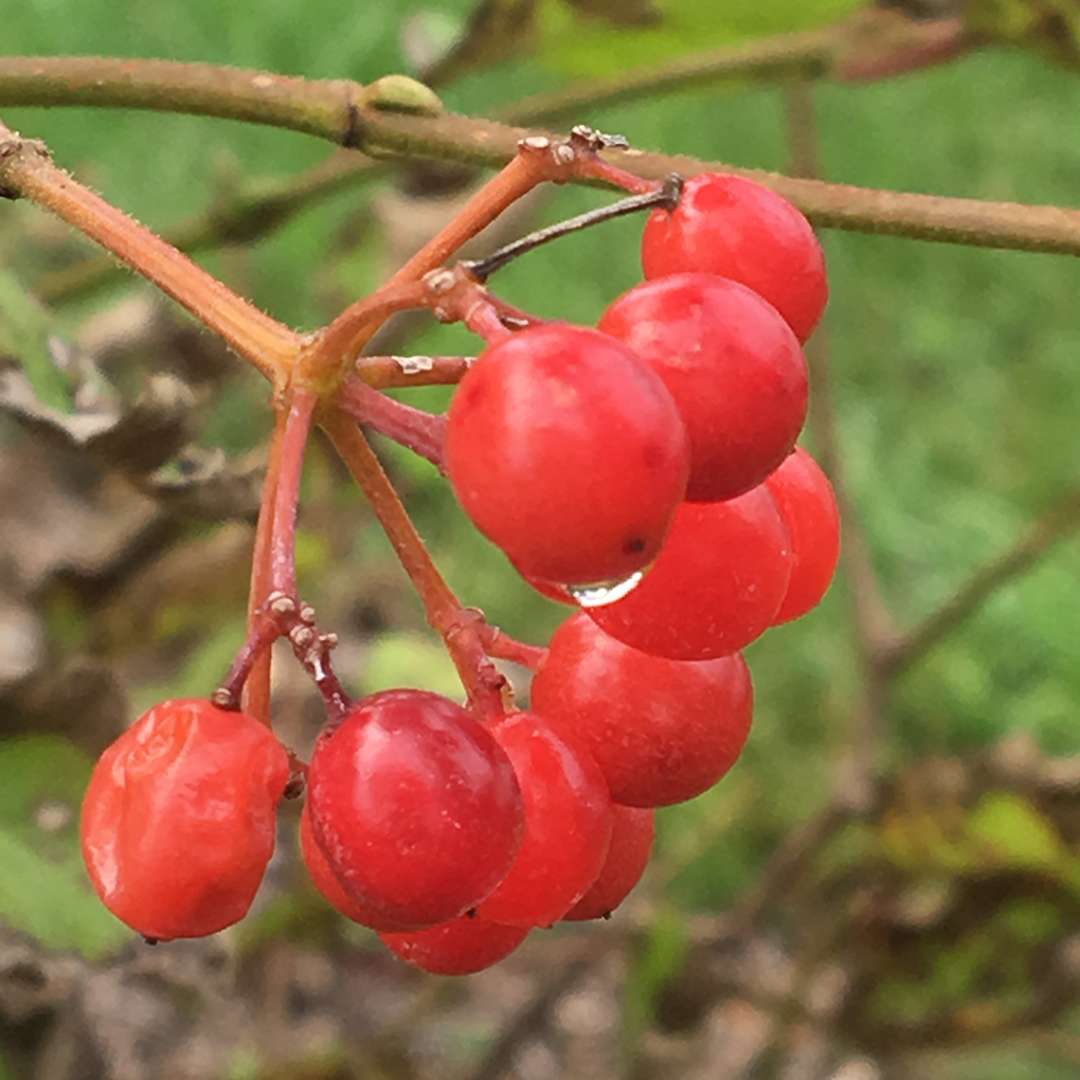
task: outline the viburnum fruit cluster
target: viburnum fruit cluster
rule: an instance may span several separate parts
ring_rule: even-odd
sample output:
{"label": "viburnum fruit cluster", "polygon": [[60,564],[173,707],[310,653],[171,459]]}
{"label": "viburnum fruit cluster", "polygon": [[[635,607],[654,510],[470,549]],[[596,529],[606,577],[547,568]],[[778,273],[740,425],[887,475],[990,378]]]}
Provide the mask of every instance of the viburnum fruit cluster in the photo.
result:
{"label": "viburnum fruit cluster", "polygon": [[[658,185],[638,180],[600,156],[612,144],[584,128],[565,140],[527,139],[492,201],[546,179],[601,178],[635,192],[620,204],[536,234],[488,258],[393,282],[328,328],[324,341],[346,342],[366,320],[409,306],[427,306],[442,320],[460,319],[488,341],[475,362],[438,361],[458,387],[446,417],[428,415],[377,393],[380,358],[364,358],[328,392],[349,420],[326,428],[364,486],[463,677],[465,705],[423,690],[398,688],[351,702],[331,670],[332,635],[317,631],[314,612],[297,598],[292,545],[303,447],[322,391],[289,388],[260,524],[266,574],[255,579],[249,636],[213,701],[171,701],[153,708],[106,751],[95,770],[83,812],[83,849],[94,885],[112,911],[150,939],[195,936],[220,930],[245,914],[272,852],[276,803],[307,780],[299,833],[302,858],[318,891],[343,915],[375,930],[393,952],[421,968],[446,974],[476,971],[506,956],[535,928],[611,914],[641,877],[652,847],[655,809],[692,798],[714,785],[736,762],[750,729],[753,691],[742,649],[769,628],[809,612],[829,587],[838,555],[839,521],[831,486],[811,457],[795,445],[807,412],[808,379],[802,344],[823,313],[827,292],[821,248],[802,214],[770,190],[738,176],[714,173]],[[439,576],[354,421],[358,420],[424,454],[445,470],[464,509],[529,582],[551,598],[579,606],[543,649],[515,642],[456,601]],[[652,206],[643,241],[644,282],[615,300],[593,328],[541,321],[494,298],[486,278],[511,257],[587,223]],[[281,635],[317,683],[329,715],[306,766],[277,742],[267,725],[239,710],[241,691]],[[515,710],[490,656],[517,660],[536,669],[529,711]]]}

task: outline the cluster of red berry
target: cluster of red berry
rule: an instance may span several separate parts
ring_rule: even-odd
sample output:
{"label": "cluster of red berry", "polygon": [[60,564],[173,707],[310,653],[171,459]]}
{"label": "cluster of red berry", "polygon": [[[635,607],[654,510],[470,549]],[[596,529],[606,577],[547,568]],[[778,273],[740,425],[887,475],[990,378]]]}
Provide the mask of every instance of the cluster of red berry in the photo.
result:
{"label": "cluster of red berry", "polygon": [[[820,601],[833,575],[839,546],[839,518],[829,482],[808,454],[794,446],[807,412],[808,379],[802,346],[825,308],[827,289],[821,248],[801,213],[767,189],[734,175],[706,174],[686,182],[676,207],[653,212],[642,244],[646,281],[616,300],[594,329],[546,323],[497,335],[463,378],[446,423],[445,463],[456,494],[475,523],[542,593],[581,607],[556,633],[534,679],[531,710],[487,718],[430,692],[398,689],[370,696],[331,721],[319,737],[309,766],[301,832],[302,856],[318,889],[344,915],[374,929],[394,952],[430,972],[476,972],[510,953],[534,927],[610,914],[642,875],[652,845],[654,808],[690,799],[716,783],[738,758],[753,712],[750,674],[739,651],[773,625],[797,618]],[[83,849],[96,889],[113,912],[150,938],[211,934],[246,912],[273,849],[275,807],[290,780],[290,757],[259,721],[202,701],[179,701],[154,708],[104,753],[92,779],[83,814]]]}

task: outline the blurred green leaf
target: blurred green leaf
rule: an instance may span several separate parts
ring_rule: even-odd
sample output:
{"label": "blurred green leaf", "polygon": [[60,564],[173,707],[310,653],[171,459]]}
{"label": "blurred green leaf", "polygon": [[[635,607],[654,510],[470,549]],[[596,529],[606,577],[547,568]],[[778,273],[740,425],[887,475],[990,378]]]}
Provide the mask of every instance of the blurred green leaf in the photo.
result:
{"label": "blurred green leaf", "polygon": [[82,864],[78,831],[79,806],[92,769],[91,761],[67,740],[52,736],[36,736],[0,742],[0,830],[0,920],[51,948],[76,950],[91,958],[101,957],[129,940],[132,933],[111,915],[93,893]]}
{"label": "blurred green leaf", "polygon": [[1004,866],[1028,869],[1050,869],[1062,866],[1069,857],[1068,849],[1053,824],[1033,805],[1021,795],[1006,791],[994,791],[983,795],[969,816],[967,825],[970,836],[985,847],[986,855]]}
{"label": "blurred green leaf", "polygon": [[1080,8],[1074,0],[973,0],[967,6],[967,17],[972,29],[987,36],[1030,48],[1043,57],[1075,69],[1080,68]]}
{"label": "blurred green leaf", "polygon": [[0,267],[0,361],[9,358],[15,360],[25,373],[40,403],[66,413],[71,410],[72,403],[67,380],[56,364],[49,346],[52,317],[22,285],[14,274]]}
{"label": "blurred green leaf", "polygon": [[372,642],[367,653],[364,678],[365,693],[407,686],[430,690],[457,699],[463,695],[462,687],[455,668],[439,639],[412,633],[387,633]]}
{"label": "blurred green leaf", "polygon": [[815,28],[834,22],[862,5],[862,0],[776,0],[767,4],[719,4],[714,0],[658,0],[650,4],[617,5],[601,0],[573,4],[560,0],[549,0],[539,11],[539,37],[535,57],[544,65],[559,73],[585,76],[613,74],[635,68],[654,67],[683,55],[760,37]]}

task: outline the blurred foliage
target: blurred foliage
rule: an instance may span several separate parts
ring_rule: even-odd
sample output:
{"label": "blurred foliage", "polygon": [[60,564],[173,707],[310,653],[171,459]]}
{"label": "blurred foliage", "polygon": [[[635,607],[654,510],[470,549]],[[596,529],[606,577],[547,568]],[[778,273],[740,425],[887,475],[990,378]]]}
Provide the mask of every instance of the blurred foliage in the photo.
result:
{"label": "blurred foliage", "polygon": [[[834,232],[825,237],[833,297],[826,323],[842,448],[851,494],[867,527],[873,559],[901,623],[908,626],[935,609],[981,562],[1009,546],[1035,514],[1078,478],[1076,403],[1080,398],[1079,263],[1069,259],[951,247]],[[824,801],[836,758],[847,742],[857,677],[845,583],[839,582],[821,608],[800,623],[777,630],[749,650],[757,688],[756,730],[729,786],[660,814],[660,860],[718,819],[734,819],[672,878],[666,907],[634,956],[625,1010],[630,1044],[652,1020],[659,989],[680,970],[687,948],[682,912],[722,909],[746,888],[777,839]],[[829,177],[855,184],[1036,203],[1076,204],[1080,82],[1022,52],[987,52],[914,77],[858,88],[824,85],[818,91],[823,163]],[[1049,896],[1015,896],[950,943],[930,935],[867,996],[867,1014],[922,1017],[966,998],[1000,956],[1056,935],[1080,890],[1076,850],[1041,808],[1008,791],[989,791],[953,819],[897,805],[874,826],[844,833],[822,863],[822,875],[872,864],[919,888],[974,889],[987,873],[1036,874]],[[1076,753],[1080,666],[1075,662],[1080,554],[1074,541],[1007,586],[894,687],[888,753],[897,762],[928,753],[973,752],[1011,733],[1029,733],[1049,752]],[[440,41],[467,24],[472,0],[347,6],[311,0],[298,33],[296,6],[274,0],[251,12],[207,0],[140,8],[121,21],[111,0],[29,0],[4,12],[6,51],[143,55],[248,65],[315,77],[370,79],[410,68],[409,33],[436,23]],[[7,109],[4,120],[50,144],[59,162],[159,230],[219,199],[242,176],[279,180],[323,159],[329,148],[296,134],[198,118],[113,111]],[[439,88],[448,107],[484,115],[530,92],[763,33],[812,27],[853,10],[853,0],[748,5],[701,0],[627,5],[550,1],[530,5],[526,52]],[[363,649],[343,678],[356,692],[405,683],[453,693],[455,676],[399,576],[388,545],[342,477],[317,456],[310,467],[301,556],[302,589],[315,604],[367,628]],[[0,917],[51,945],[101,956],[128,937],[88,896],[78,865],[75,820],[44,836],[35,816],[47,800],[74,807],[90,766],[69,740],[43,736],[0,743],[0,859]],[[393,222],[378,210],[385,179],[333,195],[260,242],[206,256],[203,263],[290,324],[313,328],[379,277]],[[649,148],[771,169],[788,167],[782,99],[776,88],[743,85],[698,90],[585,113],[579,118]],[[179,588],[136,613],[134,631],[109,656],[137,655],[129,673],[133,706],[211,688],[241,637],[243,570],[226,569],[210,600]],[[516,636],[542,642],[565,613],[523,586],[502,555],[477,535],[428,463],[379,447],[452,587]],[[593,323],[615,295],[639,281],[639,222],[619,221],[545,249],[507,268],[493,283],[500,295],[543,316]],[[0,240],[0,351],[19,352],[42,399],[61,401],[65,387],[48,362],[42,313],[24,300],[25,283],[86,244],[45,228],[33,207],[5,208]],[[237,378],[206,407],[201,439],[239,453],[266,433],[262,388]],[[46,599],[54,648],[95,648],[92,602],[56,590]],[[1043,25],[1035,16],[1074,4],[972,4],[1006,37],[1026,40]],[[287,897],[255,922],[249,946],[305,926],[305,900]],[[403,352],[472,352],[477,346],[460,328],[423,325]],[[600,203],[598,192],[562,188],[530,211],[545,223]],[[54,332],[74,336],[83,321],[133,285],[57,310]],[[1032,1059],[1022,1054],[935,1075],[1019,1077]],[[435,388],[403,395],[423,407],[442,408],[449,392]],[[1023,984],[1024,972],[1001,972],[1008,993]],[[730,784],[742,784],[732,816]]]}
{"label": "blurred foliage", "polygon": [[966,9],[968,24],[975,30],[990,37],[1030,48],[1043,57],[1075,69],[1080,68],[1080,4],[1075,0],[970,0]]}
{"label": "blurred foliage", "polygon": [[0,742],[0,774],[5,778],[0,790],[0,864],[4,869],[0,900],[0,920],[26,931],[52,949],[77,949],[89,957],[99,956],[127,941],[131,932],[100,905],[90,887],[83,868],[78,839],[78,808],[92,768],[91,760],[65,741],[50,736],[36,736]]}

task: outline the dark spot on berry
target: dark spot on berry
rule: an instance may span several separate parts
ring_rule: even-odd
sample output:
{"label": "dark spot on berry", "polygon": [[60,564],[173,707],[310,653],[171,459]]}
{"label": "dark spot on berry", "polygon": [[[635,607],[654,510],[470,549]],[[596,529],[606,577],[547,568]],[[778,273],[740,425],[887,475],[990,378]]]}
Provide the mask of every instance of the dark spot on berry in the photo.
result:
{"label": "dark spot on berry", "polygon": [[465,917],[469,919],[473,919],[477,918],[477,912],[476,908],[469,908],[465,913]]}
{"label": "dark spot on berry", "polygon": [[296,775],[289,779],[283,791],[282,796],[285,799],[294,799],[298,798],[303,794],[305,785],[304,777],[301,775]]}
{"label": "dark spot on berry", "polygon": [[646,544],[645,540],[639,537],[633,537],[624,542],[623,547],[623,553],[627,555],[636,555],[642,553],[646,548]]}

